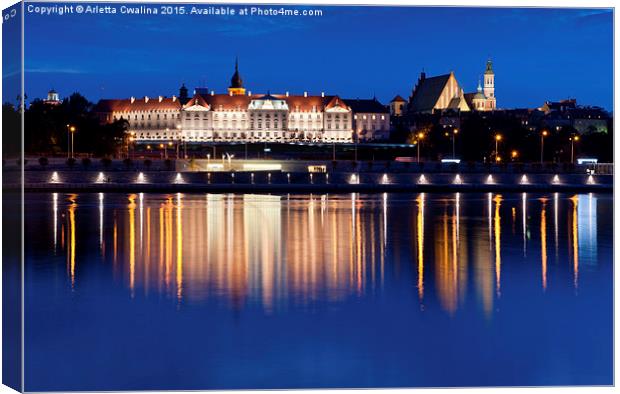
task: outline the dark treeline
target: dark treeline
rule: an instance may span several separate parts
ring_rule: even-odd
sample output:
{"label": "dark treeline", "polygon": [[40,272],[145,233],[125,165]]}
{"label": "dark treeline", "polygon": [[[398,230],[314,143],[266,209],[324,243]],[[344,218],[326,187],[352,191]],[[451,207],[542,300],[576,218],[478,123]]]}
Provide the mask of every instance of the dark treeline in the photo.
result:
{"label": "dark treeline", "polygon": [[[588,132],[581,134],[572,127],[567,126],[557,129],[541,126],[531,130],[523,125],[519,119],[499,112],[492,115],[473,112],[461,115],[460,126],[454,140],[456,157],[466,161],[495,161],[495,135],[501,135],[497,145],[497,154],[503,162],[540,162],[542,132],[546,131],[543,153],[545,162],[569,162],[571,158],[571,139],[578,135],[578,141],[573,143],[574,157],[596,157],[601,162],[613,162],[613,118],[608,123],[608,132]],[[420,132],[424,135],[421,146],[421,156],[428,161],[451,157],[453,148],[452,135],[456,127],[443,126],[437,117],[429,116],[425,118],[416,119],[416,131],[412,131],[406,126],[397,127],[391,136],[395,142],[416,143]]]}
{"label": "dark treeline", "polygon": [[[74,129],[74,151],[76,155],[92,155],[100,157],[117,155],[126,142],[128,124],[124,121],[119,121],[109,124],[101,124],[93,111],[93,103],[89,102],[86,98],[78,93],[74,93],[57,105],[50,105],[39,99],[32,101],[25,111],[24,126],[24,147],[26,154],[47,156],[64,154],[68,151],[70,138],[70,129]],[[10,104],[3,104],[3,114],[5,134],[3,141],[10,144],[3,149],[5,156],[15,152],[19,152],[19,144],[20,116],[19,109]],[[11,136],[6,136],[8,131]]]}

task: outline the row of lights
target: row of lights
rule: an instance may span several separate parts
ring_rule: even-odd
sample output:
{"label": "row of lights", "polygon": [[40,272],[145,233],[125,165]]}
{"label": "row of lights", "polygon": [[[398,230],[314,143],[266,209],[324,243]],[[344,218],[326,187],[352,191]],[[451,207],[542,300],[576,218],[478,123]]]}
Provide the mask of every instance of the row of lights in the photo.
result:
{"label": "row of lights", "polygon": [[[135,183],[142,184],[147,183],[147,179],[144,173],[140,172],[136,178]],[[351,174],[348,183],[351,184],[360,184],[360,178],[359,174]],[[53,172],[48,183],[62,183],[57,172]],[[187,183],[181,173],[177,173],[173,183],[178,184],[182,184]],[[104,173],[100,171],[94,183],[104,183],[106,180]],[[386,172],[381,178],[381,184],[392,184],[391,180]],[[456,174],[451,184],[464,184],[460,174]],[[419,184],[428,184],[425,174],[421,174],[416,182]],[[488,175],[485,181],[485,184],[494,184],[496,183],[493,175]],[[526,174],[521,176],[519,183],[522,184],[529,184],[529,180]],[[561,184],[560,178],[557,174],[553,176],[551,183],[554,184]],[[586,184],[595,184],[594,177],[590,174],[587,179]],[[207,173],[207,177],[208,183],[211,183],[211,173]],[[252,184],[254,184],[255,173],[250,174]],[[233,183],[235,178],[235,174],[233,171],[230,175]],[[313,173],[309,174],[310,183],[313,183]],[[329,174],[326,174],[325,179],[325,183],[329,183]],[[268,173],[268,183],[271,183],[271,173]],[[290,173],[287,173],[287,180],[290,184]]]}

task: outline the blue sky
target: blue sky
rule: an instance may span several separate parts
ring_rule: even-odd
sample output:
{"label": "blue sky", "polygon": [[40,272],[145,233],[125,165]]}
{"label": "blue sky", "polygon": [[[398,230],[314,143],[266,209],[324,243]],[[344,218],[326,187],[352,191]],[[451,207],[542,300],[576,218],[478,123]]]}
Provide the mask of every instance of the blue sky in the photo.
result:
{"label": "blue sky", "polygon": [[217,92],[225,92],[232,74],[235,56],[239,57],[240,71],[247,88],[254,92],[303,92],[337,94],[343,97],[376,97],[387,103],[396,93],[407,98],[423,67],[430,76],[454,71],[465,91],[474,91],[489,55],[494,61],[498,106],[503,108],[540,106],[545,100],[575,97],[580,104],[599,105],[612,110],[613,94],[613,15],[611,10],[495,8],[347,7],[299,7],[323,10],[323,17],[245,16],[152,16],[71,14],[46,16],[26,13],[26,91],[30,99],[44,96],[52,86],[64,96],[78,90],[90,99],[177,94],[180,84],[184,82],[191,88],[205,85]]}

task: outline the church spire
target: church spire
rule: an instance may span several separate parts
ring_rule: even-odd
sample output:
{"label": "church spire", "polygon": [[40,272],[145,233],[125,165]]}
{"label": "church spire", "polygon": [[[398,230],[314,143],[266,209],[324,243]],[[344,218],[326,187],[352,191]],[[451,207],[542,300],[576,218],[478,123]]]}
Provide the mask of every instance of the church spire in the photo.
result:
{"label": "church spire", "polygon": [[236,56],[235,63],[235,71],[231,79],[231,83],[230,88],[242,88],[243,86],[243,82],[240,76],[238,68],[238,59]]}
{"label": "church spire", "polygon": [[245,95],[245,89],[243,86],[243,81],[239,73],[238,64],[238,56],[235,59],[235,71],[231,79],[231,83],[229,89],[228,87],[229,94],[234,95]]}

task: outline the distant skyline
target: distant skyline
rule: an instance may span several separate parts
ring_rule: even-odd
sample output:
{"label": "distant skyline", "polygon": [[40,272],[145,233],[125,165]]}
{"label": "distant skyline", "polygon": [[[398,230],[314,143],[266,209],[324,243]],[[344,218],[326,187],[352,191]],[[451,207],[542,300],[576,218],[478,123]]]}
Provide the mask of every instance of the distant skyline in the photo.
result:
{"label": "distant skyline", "polygon": [[[26,93],[30,99],[43,96],[53,87],[63,98],[78,91],[90,99],[175,95],[183,82],[190,90],[201,85],[222,94],[229,85],[237,55],[245,87],[255,93],[277,92],[337,94],[345,98],[377,98],[385,104],[396,95],[408,98],[422,68],[430,76],[454,72],[465,92],[474,92],[488,57],[494,61],[498,108],[539,107],[546,101],[575,97],[579,104],[601,106],[612,111],[613,95],[613,12],[607,9],[566,9],[526,8],[283,6],[288,9],[318,9],[324,13],[320,17],[280,16],[101,15],[71,14],[45,16],[26,12]],[[5,69],[5,83],[12,78]],[[259,5],[264,8],[281,6]]]}

